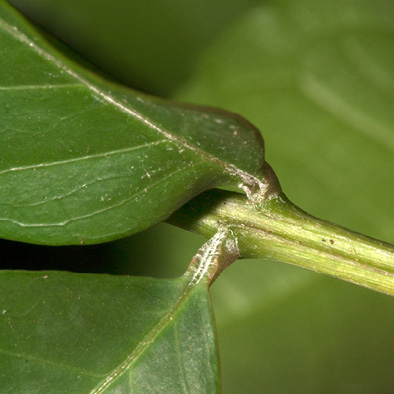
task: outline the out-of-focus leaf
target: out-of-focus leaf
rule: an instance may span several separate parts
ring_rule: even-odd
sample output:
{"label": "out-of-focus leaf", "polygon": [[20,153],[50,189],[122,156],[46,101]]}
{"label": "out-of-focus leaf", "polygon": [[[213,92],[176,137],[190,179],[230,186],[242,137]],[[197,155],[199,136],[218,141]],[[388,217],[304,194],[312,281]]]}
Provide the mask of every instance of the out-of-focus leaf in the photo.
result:
{"label": "out-of-focus leaf", "polygon": [[218,110],[182,106],[152,98],[109,83],[67,61],[43,41],[17,13],[1,1],[0,6],[0,41],[2,58],[0,68],[0,237],[36,243],[55,244],[96,243],[118,238],[144,229],[162,220],[183,203],[205,189],[215,186],[241,182],[245,184],[263,184],[262,165],[264,161],[263,142],[260,133],[244,119]]}
{"label": "out-of-focus leaf", "polygon": [[318,216],[372,236],[394,243],[394,184],[393,179],[394,153],[394,41],[392,33],[394,26],[394,3],[386,0],[373,1],[367,0],[344,3],[340,0],[331,2],[304,0],[283,2],[263,2],[244,16],[215,43],[201,62],[200,70],[188,86],[178,93],[178,98],[222,107],[243,114],[263,132],[267,151],[267,160],[275,170],[285,192],[297,205]]}
{"label": "out-of-focus leaf", "polygon": [[20,272],[2,271],[0,277],[0,385],[2,393],[121,393],[184,393],[217,392],[219,387],[217,349],[207,285],[204,279],[196,283],[191,275],[171,280],[87,274],[74,274],[63,272]]}
{"label": "out-of-focus leaf", "polygon": [[[216,42],[201,62],[199,74],[176,97],[223,107],[241,113],[263,130],[267,149],[267,159],[276,171],[286,194],[301,207],[319,216],[389,242],[394,242],[394,184],[393,179],[394,157],[393,137],[394,77],[393,3],[384,1],[332,2],[299,0],[284,2],[265,2],[245,15]],[[394,365],[393,347],[394,300],[323,276],[270,262],[244,261],[235,264],[223,273],[212,289],[212,293],[218,326],[224,393],[296,393],[391,392],[393,385],[392,372]]]}
{"label": "out-of-focus leaf", "polygon": [[234,264],[220,276],[211,290],[218,329],[224,394],[233,394],[241,392],[277,394],[356,393],[364,394],[375,393],[389,393],[393,388],[394,344],[393,333],[394,321],[394,302],[393,298],[324,276],[277,263],[252,260]]}

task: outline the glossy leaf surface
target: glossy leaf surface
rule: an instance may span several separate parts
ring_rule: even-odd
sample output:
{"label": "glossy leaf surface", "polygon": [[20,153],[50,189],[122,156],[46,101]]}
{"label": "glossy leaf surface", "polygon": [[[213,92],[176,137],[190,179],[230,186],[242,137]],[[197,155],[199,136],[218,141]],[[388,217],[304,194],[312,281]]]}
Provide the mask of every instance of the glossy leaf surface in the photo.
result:
{"label": "glossy leaf surface", "polygon": [[211,309],[206,280],[202,280],[196,284],[190,274],[174,280],[160,280],[148,278],[119,277],[106,275],[86,275],[57,272],[17,272],[3,271],[0,275],[0,386],[2,392],[17,393],[113,393],[117,392],[128,393],[174,392],[185,393],[217,392],[219,386],[218,361]]}
{"label": "glossy leaf surface", "polygon": [[243,183],[253,188],[262,186],[263,142],[258,130],[241,118],[218,110],[182,106],[151,98],[106,82],[73,64],[51,48],[18,14],[1,1],[0,6],[0,42],[3,59],[0,66],[0,237],[36,243],[55,244],[96,243],[113,239],[142,230],[164,219],[175,209],[202,190],[219,185]]}

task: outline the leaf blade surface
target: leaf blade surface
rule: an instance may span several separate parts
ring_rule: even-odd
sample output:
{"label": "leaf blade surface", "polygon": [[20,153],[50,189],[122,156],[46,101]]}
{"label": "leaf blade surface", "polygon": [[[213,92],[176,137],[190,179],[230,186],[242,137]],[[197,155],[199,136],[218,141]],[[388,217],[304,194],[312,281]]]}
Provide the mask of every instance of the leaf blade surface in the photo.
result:
{"label": "leaf blade surface", "polygon": [[105,275],[74,274],[63,272],[16,272],[4,271],[0,274],[2,311],[0,327],[0,357],[2,368],[0,378],[1,388],[15,393],[36,392],[90,392],[99,393],[120,392],[200,392],[217,392],[219,385],[217,352],[211,307],[205,279],[195,284],[189,274],[175,280],[158,280],[150,278],[120,277]]}
{"label": "leaf blade surface", "polygon": [[[255,128],[240,117],[218,110],[169,103],[131,91],[105,81],[72,63],[53,49],[17,15],[2,2],[0,12],[0,39],[6,60],[0,64],[0,118],[1,122],[0,169],[0,228],[2,237],[23,241],[49,244],[94,243],[106,241],[142,230],[162,220],[183,203],[203,190],[220,185],[242,183],[251,188],[264,188],[263,170],[264,154],[262,137]],[[30,64],[26,70],[21,64]]]}

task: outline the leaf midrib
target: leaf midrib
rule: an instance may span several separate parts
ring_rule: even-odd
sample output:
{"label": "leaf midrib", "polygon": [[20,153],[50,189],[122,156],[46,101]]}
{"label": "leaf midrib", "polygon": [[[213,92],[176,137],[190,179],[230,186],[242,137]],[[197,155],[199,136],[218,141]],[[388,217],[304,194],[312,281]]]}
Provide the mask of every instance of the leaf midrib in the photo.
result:
{"label": "leaf midrib", "polygon": [[187,301],[189,295],[198,283],[200,283],[203,278],[196,278],[193,276],[184,286],[180,292],[180,294],[173,306],[159,321],[142,339],[135,347],[128,357],[108,374],[108,376],[93,389],[91,390],[90,394],[100,394],[110,386],[114,381],[120,377],[130,369],[134,363],[143,352],[148,349],[165,327],[173,323],[173,319],[175,315],[180,309],[182,304]]}
{"label": "leaf midrib", "polygon": [[259,185],[261,190],[264,188],[259,179],[234,165],[226,162],[195,146],[190,144],[182,138],[173,134],[164,128],[159,126],[152,121],[133,109],[119,101],[115,98],[90,82],[52,55],[39,46],[26,35],[18,30],[17,26],[13,26],[0,17],[0,27],[14,38],[27,46],[49,62],[53,63],[57,67],[65,72],[73,78],[120,111],[137,119],[147,126],[156,131],[172,142],[180,147],[185,148],[203,157],[209,161],[218,165],[223,168],[231,175],[239,178],[249,186]]}

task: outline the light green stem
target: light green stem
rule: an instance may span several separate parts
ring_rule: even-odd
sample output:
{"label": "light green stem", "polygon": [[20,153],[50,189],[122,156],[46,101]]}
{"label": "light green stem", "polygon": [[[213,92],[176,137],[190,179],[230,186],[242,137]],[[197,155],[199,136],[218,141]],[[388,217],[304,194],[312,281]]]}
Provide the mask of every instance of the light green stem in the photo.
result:
{"label": "light green stem", "polygon": [[326,221],[315,218],[292,204],[282,192],[278,197],[258,204],[252,203],[242,194],[215,189],[199,195],[171,216],[167,221],[172,224],[211,238],[221,226],[228,228],[237,240],[240,258],[263,258],[288,263],[332,276],[394,296],[394,246],[346,229]]}

